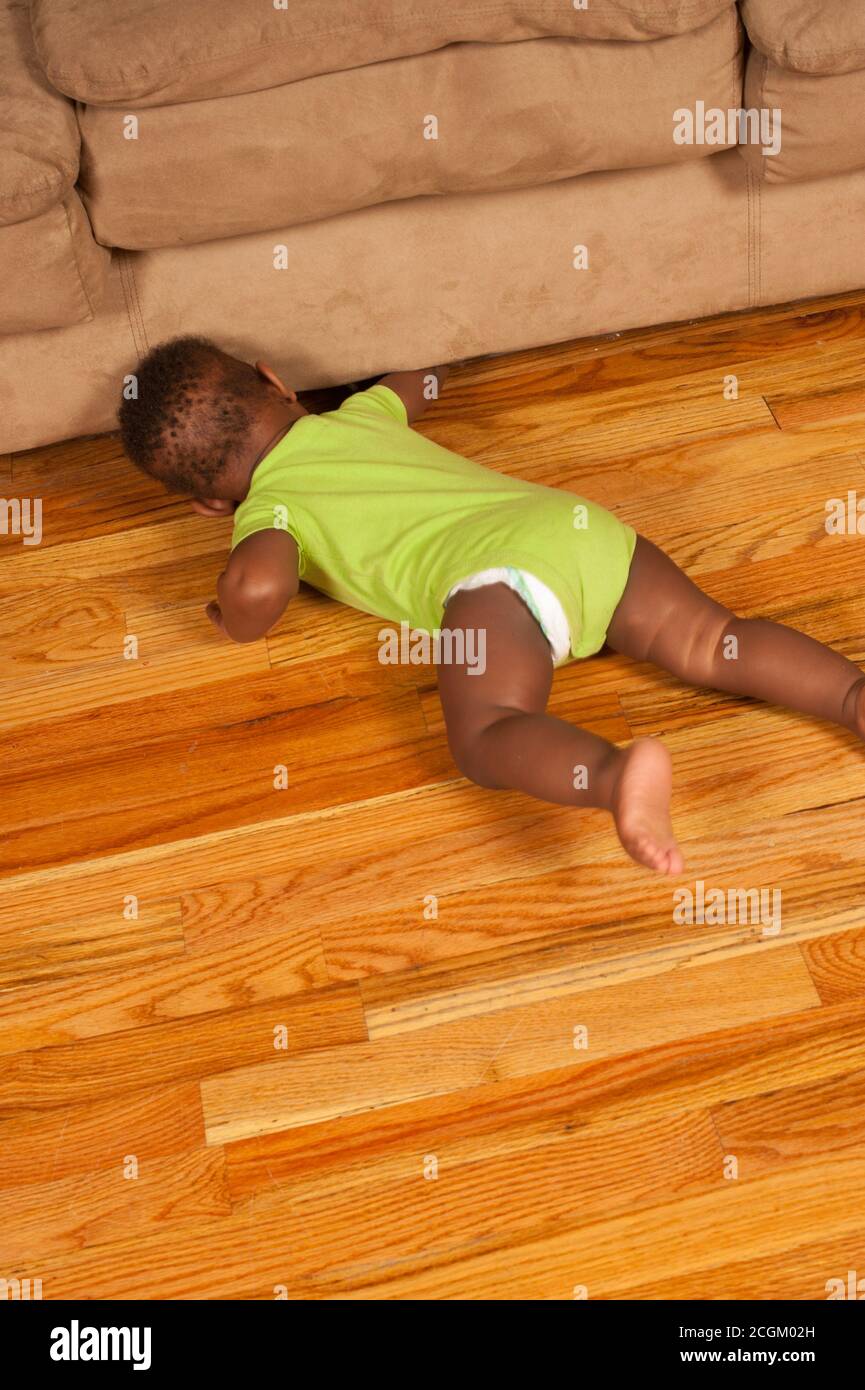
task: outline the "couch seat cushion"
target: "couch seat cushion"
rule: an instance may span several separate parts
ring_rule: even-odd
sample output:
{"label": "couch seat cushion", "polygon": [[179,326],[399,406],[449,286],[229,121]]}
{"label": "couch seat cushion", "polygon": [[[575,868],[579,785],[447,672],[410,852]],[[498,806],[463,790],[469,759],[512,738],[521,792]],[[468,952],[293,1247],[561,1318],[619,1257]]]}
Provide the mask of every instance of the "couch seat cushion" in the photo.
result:
{"label": "couch seat cushion", "polygon": [[750,166],[768,183],[786,183],[843,173],[865,168],[865,69],[825,76],[808,75],[781,67],[754,49],[748,55],[745,89],[745,105],[750,109],[780,111],[780,141],[769,147],[751,143],[742,146],[742,152]]}
{"label": "couch seat cushion", "polygon": [[734,9],[695,32],[642,44],[548,38],[504,45],[466,44],[235,97],[141,110],[136,140],[123,138],[124,112],[90,105],[82,109],[82,188],[98,239],[133,250],[210,239],[319,219],[377,203],[423,195],[524,187],[600,170],[689,161],[715,153],[723,146],[674,142],[674,111],[702,102],[725,109],[739,106],[741,89],[741,33]]}
{"label": "couch seat cushion", "polygon": [[91,321],[101,301],[110,261],[110,252],[94,241],[86,214],[75,191],[71,189],[64,198],[36,217],[0,228],[0,258],[4,272],[0,280],[0,335],[49,329]]}

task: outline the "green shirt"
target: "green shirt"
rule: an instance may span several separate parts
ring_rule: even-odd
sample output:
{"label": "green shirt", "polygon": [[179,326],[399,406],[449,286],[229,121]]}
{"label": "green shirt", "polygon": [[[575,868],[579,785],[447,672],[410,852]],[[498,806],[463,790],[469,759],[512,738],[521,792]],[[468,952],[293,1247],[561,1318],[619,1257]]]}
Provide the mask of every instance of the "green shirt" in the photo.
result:
{"label": "green shirt", "polygon": [[298,544],[300,578],[311,586],[357,609],[432,632],[441,625],[444,601],[453,586],[479,570],[509,565],[532,573],[558,596],[570,623],[572,656],[586,656],[602,647],[608,623],[624,589],[635,542],[635,532],[604,509],[571,493],[509,477],[459,456],[409,428],[403,401],[386,386],[378,385],[348,398],[336,411],[301,417],[256,467],[247,496],[235,513],[232,547],[260,529],[287,529]]}

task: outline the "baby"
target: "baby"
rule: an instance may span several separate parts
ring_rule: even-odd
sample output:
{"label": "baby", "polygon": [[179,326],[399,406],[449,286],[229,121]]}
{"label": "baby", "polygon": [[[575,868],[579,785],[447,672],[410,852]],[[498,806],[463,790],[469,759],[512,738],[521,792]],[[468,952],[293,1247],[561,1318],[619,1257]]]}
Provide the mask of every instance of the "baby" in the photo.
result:
{"label": "baby", "polygon": [[690,684],[773,701],[865,734],[864,676],[852,662],[798,631],[760,619],[741,619],[703,593],[662,551],[601,507],[567,492],[508,477],[446,450],[410,428],[448,373],[446,368],[392,373],[325,414],[310,414],[267,364],[241,362],[205,339],[184,337],[156,346],[138,367],[138,399],[123,399],[119,414],[123,444],[132,461],[171,490],[191,496],[194,509],[206,515],[234,514],[232,549],[207,612],[217,627],[237,642],[255,641],[272,628],[303,581],[351,606],[429,633],[443,626],[455,638],[450,651],[478,651],[481,632],[486,661],[438,663],[438,682],[451,752],[464,775],[484,787],[516,789],[549,802],[608,810],[621,842],[634,860],[662,873],[680,874],[684,862],[670,825],[671,761],[660,741],[642,737],[624,749],[545,713],[554,665],[589,656],[605,645],[636,660],[652,662]]}

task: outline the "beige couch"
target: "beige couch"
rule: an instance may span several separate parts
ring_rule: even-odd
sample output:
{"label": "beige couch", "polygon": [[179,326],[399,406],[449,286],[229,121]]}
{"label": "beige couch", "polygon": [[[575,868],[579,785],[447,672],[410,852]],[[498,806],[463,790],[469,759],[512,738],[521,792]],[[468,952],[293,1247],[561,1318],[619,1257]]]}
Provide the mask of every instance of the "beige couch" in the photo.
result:
{"label": "beige couch", "polygon": [[[600,0],[423,0],[77,0],[0,0],[0,452],[111,428],[123,379],[149,345],[171,334],[202,331],[243,356],[264,355],[299,389],[350,380],[374,373],[859,287],[865,275],[865,4],[850,0]],[[781,112],[780,147],[753,128],[713,117],[743,106]],[[691,140],[682,140],[682,111],[702,111]]]}

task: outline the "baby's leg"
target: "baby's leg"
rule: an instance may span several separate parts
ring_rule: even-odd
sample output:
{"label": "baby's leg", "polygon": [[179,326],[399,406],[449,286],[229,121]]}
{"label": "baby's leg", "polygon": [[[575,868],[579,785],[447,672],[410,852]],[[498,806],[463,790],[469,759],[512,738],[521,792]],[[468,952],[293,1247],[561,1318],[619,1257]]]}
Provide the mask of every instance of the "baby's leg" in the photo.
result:
{"label": "baby's leg", "polygon": [[447,607],[443,626],[452,631],[471,629],[485,634],[485,670],[475,674],[464,664],[439,664],[438,681],[451,750],[462,773],[484,787],[517,789],[546,801],[580,807],[602,807],[612,813],[622,845],[639,862],[665,873],[681,873],[683,863],[670,826],[671,765],[667,750],[655,740],[643,739],[623,749],[545,713],[553,672],[550,649],[538,625],[521,600],[505,584],[458,592]]}
{"label": "baby's leg", "polygon": [[607,641],[612,648],[635,659],[651,662],[692,684],[758,698],[840,724],[865,736],[865,712],[862,698],[865,677],[860,669],[844,657],[798,631],[767,620],[739,618],[704,594],[661,550],[639,536],[625,592],[610,623]]}

